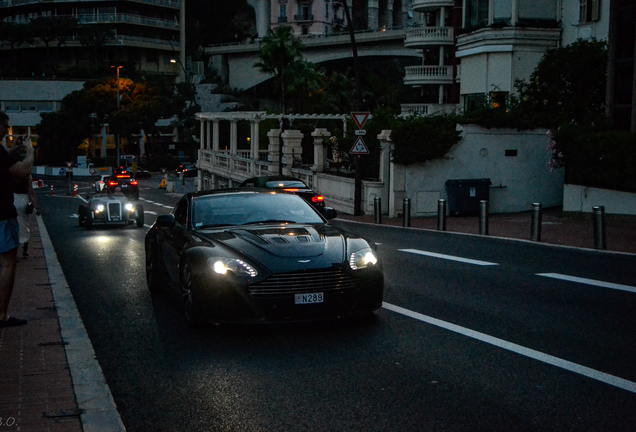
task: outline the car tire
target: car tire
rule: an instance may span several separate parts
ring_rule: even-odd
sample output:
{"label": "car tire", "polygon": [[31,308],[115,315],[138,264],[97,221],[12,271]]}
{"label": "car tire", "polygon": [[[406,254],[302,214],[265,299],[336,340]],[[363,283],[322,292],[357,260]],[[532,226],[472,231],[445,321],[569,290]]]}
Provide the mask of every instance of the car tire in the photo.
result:
{"label": "car tire", "polygon": [[79,226],[82,227],[85,225],[85,206],[81,205],[78,208],[78,214]]}
{"label": "car tire", "polygon": [[147,284],[148,288],[151,293],[157,293],[160,289],[159,279],[157,275],[157,270],[155,261],[154,256],[154,249],[153,244],[147,240],[145,250],[146,248],[146,274]]}
{"label": "car tire", "polygon": [[144,209],[142,205],[138,205],[137,207],[136,205],[136,224],[138,228],[142,228],[144,225],[145,220],[145,216]]}
{"label": "car tire", "polygon": [[192,279],[192,274],[190,265],[188,262],[184,262],[181,268],[180,284],[185,318],[189,327],[194,328],[198,327],[200,324],[196,310],[196,299],[193,292]]}
{"label": "car tire", "polygon": [[90,211],[86,212],[85,221],[84,223],[86,230],[92,230],[93,226],[93,212],[89,210]]}

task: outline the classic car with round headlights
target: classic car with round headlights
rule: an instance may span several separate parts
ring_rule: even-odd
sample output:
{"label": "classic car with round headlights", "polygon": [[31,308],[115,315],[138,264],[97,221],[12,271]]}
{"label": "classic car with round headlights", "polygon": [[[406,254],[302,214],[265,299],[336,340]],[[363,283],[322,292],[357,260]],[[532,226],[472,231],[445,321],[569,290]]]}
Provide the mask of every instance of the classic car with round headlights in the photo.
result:
{"label": "classic car with round headlights", "polygon": [[382,266],[374,243],[354,234],[338,229],[328,222],[337,215],[334,209],[326,208],[323,215],[299,196],[288,192],[254,188],[238,188],[196,192],[184,195],[170,214],[160,215],[147,233],[145,241],[147,282],[151,293],[164,288],[182,302],[186,320],[193,325],[203,321],[216,323],[231,322],[279,322],[330,319],[367,315],[382,306],[384,279]]}
{"label": "classic car with round headlights", "polygon": [[85,205],[79,205],[78,209],[79,225],[80,227],[84,226],[87,230],[91,230],[94,225],[126,225],[136,223],[136,226],[140,228],[144,226],[144,210],[142,204],[133,203],[124,195],[120,193],[107,194],[105,193],[95,194]]}

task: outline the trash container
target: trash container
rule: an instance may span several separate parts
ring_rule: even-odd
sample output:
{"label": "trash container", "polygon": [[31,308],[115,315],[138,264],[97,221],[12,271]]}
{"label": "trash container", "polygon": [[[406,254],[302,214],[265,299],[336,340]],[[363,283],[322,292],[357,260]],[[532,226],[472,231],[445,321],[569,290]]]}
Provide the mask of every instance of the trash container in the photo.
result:
{"label": "trash container", "polygon": [[480,201],[485,200],[489,200],[489,190],[491,183],[490,179],[454,179],[445,181],[448,198],[448,202],[449,214],[454,216],[465,215],[478,215],[480,207]]}

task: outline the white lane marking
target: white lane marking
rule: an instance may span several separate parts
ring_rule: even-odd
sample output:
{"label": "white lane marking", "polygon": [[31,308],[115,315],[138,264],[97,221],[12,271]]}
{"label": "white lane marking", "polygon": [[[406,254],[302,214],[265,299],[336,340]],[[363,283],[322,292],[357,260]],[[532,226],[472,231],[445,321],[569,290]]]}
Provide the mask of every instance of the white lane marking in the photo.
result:
{"label": "white lane marking", "polygon": [[383,307],[389,310],[444,329],[475,339],[550,365],[555,366],[622,389],[636,394],[636,383],[562,359],[531,349],[460,326],[453,324],[384,302]]}
{"label": "white lane marking", "polygon": [[158,213],[154,211],[152,211],[144,210],[144,214],[147,214],[158,215]]}
{"label": "white lane marking", "polygon": [[556,273],[541,273],[537,276],[540,276],[562,280],[601,287],[606,288],[636,293],[636,287],[632,286],[613,283],[590,279],[572,276],[564,275]]}
{"label": "white lane marking", "polygon": [[494,263],[476,260],[447,255],[430,252],[413,249],[399,249],[399,251],[411,253],[439,258],[448,260],[457,261],[465,263],[484,266],[495,265],[499,265],[498,263]]}
{"label": "white lane marking", "polygon": [[170,206],[159,203],[142,198],[140,198],[140,200],[153,205],[169,209],[173,209],[174,206]]}

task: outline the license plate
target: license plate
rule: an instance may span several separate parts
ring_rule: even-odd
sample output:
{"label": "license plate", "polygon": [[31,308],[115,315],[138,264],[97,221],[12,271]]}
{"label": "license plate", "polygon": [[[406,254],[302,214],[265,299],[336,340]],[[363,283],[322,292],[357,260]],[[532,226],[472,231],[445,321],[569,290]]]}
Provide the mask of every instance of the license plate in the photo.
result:
{"label": "license plate", "polygon": [[324,303],[324,293],[311,293],[309,294],[295,294],[295,304],[307,304]]}

